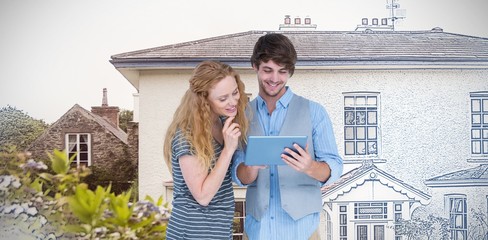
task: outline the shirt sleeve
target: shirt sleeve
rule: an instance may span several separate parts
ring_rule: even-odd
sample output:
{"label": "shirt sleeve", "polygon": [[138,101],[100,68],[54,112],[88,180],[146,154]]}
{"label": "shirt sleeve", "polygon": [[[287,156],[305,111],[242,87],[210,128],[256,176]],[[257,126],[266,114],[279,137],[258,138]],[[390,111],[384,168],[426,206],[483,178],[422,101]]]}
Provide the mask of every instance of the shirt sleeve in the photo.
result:
{"label": "shirt sleeve", "polygon": [[331,170],[331,176],[325,181],[327,182],[322,182],[322,186],[331,184],[337,180],[342,175],[343,169],[343,162],[342,158],[338,153],[337,146],[335,138],[331,121],[327,112],[325,108],[321,105],[315,102],[310,101],[311,116],[313,128],[312,133],[313,142],[314,146],[315,156],[316,161],[324,162],[328,164]]}
{"label": "shirt sleeve", "polygon": [[172,141],[172,150],[175,157],[175,159],[179,159],[181,156],[186,155],[194,155],[191,149],[192,149],[190,142],[186,139],[183,133],[180,129],[178,129]]}
{"label": "shirt sleeve", "polygon": [[232,162],[231,171],[232,178],[235,183],[240,186],[248,186],[243,184],[242,183],[237,176],[237,170],[238,166],[242,163],[244,163],[244,151],[241,149],[237,149],[239,150],[236,150],[232,158]]}

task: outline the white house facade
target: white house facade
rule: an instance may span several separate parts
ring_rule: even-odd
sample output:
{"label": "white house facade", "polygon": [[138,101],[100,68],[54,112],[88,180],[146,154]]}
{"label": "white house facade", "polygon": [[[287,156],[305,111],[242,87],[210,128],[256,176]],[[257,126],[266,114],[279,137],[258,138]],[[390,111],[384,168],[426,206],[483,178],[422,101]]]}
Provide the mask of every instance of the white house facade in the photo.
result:
{"label": "white house facade", "polygon": [[[417,239],[425,239],[430,234],[439,235],[446,234],[453,239],[483,239],[488,231],[488,226],[477,220],[477,216],[488,216],[488,47],[488,39],[443,32],[441,28],[435,28],[429,31],[394,32],[390,31],[333,32],[315,31],[276,31],[286,35],[294,42],[298,56],[297,68],[287,84],[294,92],[318,102],[326,108],[332,121],[339,152],[345,161],[342,179],[323,188],[323,208],[320,231],[322,239],[407,239],[414,230],[403,227],[408,223],[429,222],[429,215],[448,222],[449,226],[432,233],[421,232]],[[249,60],[255,40],[270,31],[251,31],[114,55],[110,62],[137,89],[139,121],[139,197],[150,195],[157,198],[162,194],[167,201],[171,201],[171,178],[163,157],[163,140],[165,131],[184,92],[188,87],[189,76],[197,63],[208,59],[226,62],[237,70],[246,85],[246,91],[253,99],[258,91],[257,81]],[[245,188],[235,187],[238,217],[235,239],[240,239],[244,210]]]}

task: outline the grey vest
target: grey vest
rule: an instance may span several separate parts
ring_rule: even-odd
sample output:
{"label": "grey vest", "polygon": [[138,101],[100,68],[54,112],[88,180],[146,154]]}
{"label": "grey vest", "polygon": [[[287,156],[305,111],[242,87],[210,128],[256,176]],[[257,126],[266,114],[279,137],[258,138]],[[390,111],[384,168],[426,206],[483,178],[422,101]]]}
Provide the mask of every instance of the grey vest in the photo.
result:
{"label": "grey vest", "polygon": [[[316,212],[320,212],[322,203],[320,187],[321,183],[305,174],[298,172],[287,165],[280,165],[278,168],[278,174],[281,198],[282,208],[295,220]],[[308,135],[308,149],[314,159],[314,151],[312,137],[312,124],[310,114],[309,101],[301,96],[294,95],[289,105],[286,116],[279,135]],[[270,173],[269,169],[260,169],[256,180],[247,187],[246,198],[246,214],[252,215],[255,219],[260,220],[263,214],[269,206],[270,188]],[[252,113],[248,135],[265,135],[260,123],[257,114],[257,102],[255,99],[249,103]]]}

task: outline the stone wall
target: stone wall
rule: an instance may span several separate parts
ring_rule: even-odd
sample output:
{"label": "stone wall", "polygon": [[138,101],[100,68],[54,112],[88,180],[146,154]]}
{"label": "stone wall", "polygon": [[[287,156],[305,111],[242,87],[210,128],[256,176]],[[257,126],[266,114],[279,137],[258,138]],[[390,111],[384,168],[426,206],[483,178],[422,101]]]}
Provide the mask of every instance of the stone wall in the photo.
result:
{"label": "stone wall", "polygon": [[97,122],[86,117],[80,112],[74,111],[66,114],[60,119],[49,129],[34,142],[28,149],[34,159],[48,159],[47,153],[52,153],[54,149],[62,150],[65,149],[65,135],[68,133],[87,133],[91,134],[91,164],[100,167],[107,167],[111,161],[125,157],[126,153],[123,148],[127,146],[121,139],[116,137],[113,133],[106,129]]}

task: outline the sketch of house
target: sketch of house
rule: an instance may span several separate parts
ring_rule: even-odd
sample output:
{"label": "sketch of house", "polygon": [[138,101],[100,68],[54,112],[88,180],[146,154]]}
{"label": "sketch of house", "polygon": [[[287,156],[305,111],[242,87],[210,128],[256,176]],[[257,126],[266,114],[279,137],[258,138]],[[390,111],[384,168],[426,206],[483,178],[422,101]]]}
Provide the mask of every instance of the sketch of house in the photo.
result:
{"label": "sketch of house", "polygon": [[[445,32],[439,27],[426,31],[358,31],[354,32],[305,30],[283,31],[250,31],[113,55],[110,62],[137,90],[139,129],[139,195],[162,196],[169,202],[172,197],[171,177],[163,159],[163,139],[165,131],[184,92],[188,87],[188,79],[194,67],[203,60],[218,60],[229,64],[239,72],[246,86],[246,91],[253,99],[258,91],[257,80],[249,60],[255,41],[268,32],[284,33],[295,44],[298,60],[295,72],[287,83],[295,93],[315,100],[326,108],[332,121],[339,151],[344,160],[344,171],[341,179],[323,189],[323,209],[320,230],[322,239],[408,239],[399,230],[403,221],[418,221],[433,216],[450,222],[445,230],[452,239],[484,239],[487,230],[475,217],[488,215],[488,183],[486,167],[488,163],[488,39]],[[235,187],[237,212],[243,213],[245,188]],[[239,239],[241,228],[237,225],[234,239]],[[243,214],[238,214],[237,222],[244,221]]]}

